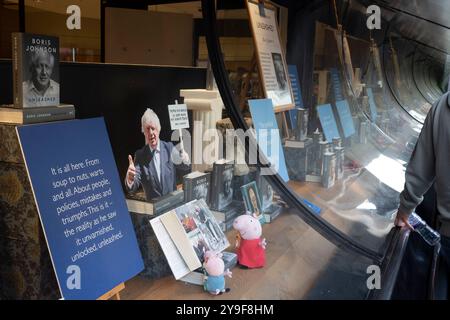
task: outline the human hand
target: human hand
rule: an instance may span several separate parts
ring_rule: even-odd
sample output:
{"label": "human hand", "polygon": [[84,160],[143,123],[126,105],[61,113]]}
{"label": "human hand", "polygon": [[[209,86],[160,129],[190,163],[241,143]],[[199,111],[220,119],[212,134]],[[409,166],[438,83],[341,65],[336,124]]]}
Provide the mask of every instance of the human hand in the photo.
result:
{"label": "human hand", "polygon": [[188,154],[183,148],[180,152],[180,156],[183,163],[188,164],[190,163],[190,159]]}
{"label": "human hand", "polygon": [[409,216],[403,212],[399,210],[398,209],[394,224],[396,225],[394,226],[404,227],[406,227],[405,226],[411,230],[415,230],[414,229],[411,225],[408,220]]}
{"label": "human hand", "polygon": [[136,171],[133,159],[131,156],[132,155],[128,155],[129,165],[126,176],[128,184],[131,185],[134,183],[134,179],[136,174]]}

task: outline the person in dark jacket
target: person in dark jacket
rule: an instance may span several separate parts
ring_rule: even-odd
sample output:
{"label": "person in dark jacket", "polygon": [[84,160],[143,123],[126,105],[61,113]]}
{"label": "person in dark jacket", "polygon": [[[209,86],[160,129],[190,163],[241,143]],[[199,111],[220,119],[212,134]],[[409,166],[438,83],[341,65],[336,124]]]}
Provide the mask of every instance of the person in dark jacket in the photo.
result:
{"label": "person in dark jacket", "polygon": [[183,149],[181,153],[169,142],[161,141],[159,138],[161,127],[159,119],[155,112],[151,109],[147,109],[141,118],[142,131],[145,137],[146,144],[140,149],[136,151],[134,158],[128,155],[129,165],[125,179],[125,186],[127,191],[133,193],[137,191],[142,186],[144,190],[147,201],[165,195],[176,190],[176,168],[187,172],[190,168],[189,162],[190,162],[188,154]]}
{"label": "person in dark jacket", "polygon": [[412,228],[408,221],[409,216],[423,200],[424,195],[433,184],[436,192],[438,219],[438,224],[437,228],[441,236],[441,253],[440,266],[446,276],[446,297],[450,291],[450,171],[450,94],[446,92],[433,106],[427,116],[415,147],[405,173],[405,184],[404,189],[400,195],[400,204],[395,221],[396,226]]}

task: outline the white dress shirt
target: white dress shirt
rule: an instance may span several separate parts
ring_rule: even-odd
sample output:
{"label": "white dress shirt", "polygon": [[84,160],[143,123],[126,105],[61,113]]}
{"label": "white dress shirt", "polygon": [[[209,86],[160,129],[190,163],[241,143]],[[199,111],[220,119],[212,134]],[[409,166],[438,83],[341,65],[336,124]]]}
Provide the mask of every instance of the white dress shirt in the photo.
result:
{"label": "white dress shirt", "polygon": [[157,173],[158,181],[161,182],[161,170],[160,151],[160,142],[158,139],[158,145],[157,143],[156,149],[152,149],[149,145],[151,151],[153,155],[153,160],[155,167]]}

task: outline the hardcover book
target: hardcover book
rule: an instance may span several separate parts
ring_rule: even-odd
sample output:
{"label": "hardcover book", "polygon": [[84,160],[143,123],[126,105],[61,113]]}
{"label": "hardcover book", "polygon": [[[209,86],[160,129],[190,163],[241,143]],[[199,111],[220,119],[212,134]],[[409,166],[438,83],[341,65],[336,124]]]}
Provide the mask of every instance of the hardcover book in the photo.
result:
{"label": "hardcover book", "polygon": [[258,187],[255,181],[252,182],[241,187],[241,190],[244,201],[245,207],[247,212],[256,216],[262,224],[265,222],[265,218],[263,212],[261,201],[260,193],[259,192]]}
{"label": "hardcover book", "polygon": [[214,163],[213,167],[212,180],[212,184],[211,188],[215,191],[211,193],[210,200],[211,209],[219,211],[229,205],[233,199],[233,187],[232,182],[233,178],[234,162],[233,160],[220,159]]}
{"label": "hardcover book", "polygon": [[258,174],[259,176],[258,169],[254,167],[249,167],[249,169],[248,174],[244,175],[234,175],[233,180],[233,190],[237,190],[235,191],[237,192],[233,192],[233,200],[241,201],[242,202],[243,201],[242,194],[243,193],[236,191],[240,190],[241,186],[246,184],[257,179]]}
{"label": "hardcover book", "polygon": [[149,221],[151,224],[172,271],[176,279],[179,280],[191,272],[201,267],[204,260],[204,253],[209,250],[217,252],[223,251],[230,245],[224,233],[203,199],[192,201],[163,214]]}
{"label": "hardcover book", "polygon": [[260,192],[261,200],[261,208],[264,210],[273,204],[273,202],[274,192],[272,187],[268,182],[265,176],[259,175],[258,174],[258,179],[257,184],[258,182],[258,188]]}
{"label": "hardcover book", "polygon": [[220,211],[212,210],[211,211],[218,222],[227,222],[231,220],[233,220],[238,216],[244,214],[245,214],[245,208],[241,201],[237,201],[233,200],[230,204]]}
{"label": "hardcover book", "polygon": [[311,138],[306,138],[306,139],[302,141],[291,139],[287,139],[285,142],[285,147],[298,148],[305,148],[313,143]]}
{"label": "hardcover book", "polygon": [[210,173],[206,173],[195,171],[188,174],[183,177],[183,185],[185,200],[186,203],[197,199],[203,199],[207,203],[209,203],[209,195],[210,177]]}
{"label": "hardcover book", "polygon": [[4,123],[19,124],[29,124],[62,120],[69,120],[75,118],[75,109],[73,105],[58,105],[60,106],[44,107],[26,108],[20,109],[9,107],[0,107],[0,122]]}
{"label": "hardcover book", "polygon": [[335,184],[336,176],[336,154],[331,152],[325,152],[323,157],[324,157],[323,161],[322,182],[323,187],[327,188],[331,188]]}
{"label": "hardcover book", "polygon": [[276,204],[272,204],[264,210],[264,214],[265,220],[266,223],[270,223],[278,217],[282,211],[282,207]]}
{"label": "hardcover book", "polygon": [[14,107],[19,108],[58,106],[60,103],[59,68],[59,39],[55,37],[43,35],[38,35],[26,33],[12,33],[13,62],[13,87]]}
{"label": "hardcover book", "polygon": [[129,196],[126,200],[127,206],[129,211],[136,213],[152,215],[157,215],[174,208],[182,203],[184,199],[184,194],[183,190],[176,190],[163,196],[147,201],[143,194],[142,197],[136,196]]}
{"label": "hardcover book", "polygon": [[[301,181],[305,181],[307,173],[313,170],[314,163],[314,157],[316,156],[313,151],[313,145],[311,142],[304,147],[289,146],[286,142],[285,152],[286,162],[288,170],[289,176],[292,180]],[[311,141],[310,139],[305,141]]]}

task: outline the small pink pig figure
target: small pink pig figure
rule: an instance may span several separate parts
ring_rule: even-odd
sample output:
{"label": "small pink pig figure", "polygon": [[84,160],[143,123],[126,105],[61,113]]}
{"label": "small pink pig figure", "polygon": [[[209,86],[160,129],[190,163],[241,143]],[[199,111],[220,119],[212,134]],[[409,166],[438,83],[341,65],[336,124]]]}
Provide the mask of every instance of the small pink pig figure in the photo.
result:
{"label": "small pink pig figure", "polygon": [[228,270],[224,271],[224,262],[222,259],[222,254],[211,251],[207,251],[204,256],[205,260],[203,266],[205,270],[204,285],[204,290],[214,295],[218,295],[231,290],[225,287],[225,276],[232,277],[232,272]]}
{"label": "small pink pig figure", "polygon": [[266,239],[261,239],[262,229],[261,224],[257,218],[249,214],[245,214],[236,218],[233,223],[233,228],[238,231],[236,243],[238,262],[240,265],[248,268],[259,268],[265,266],[265,255]]}

